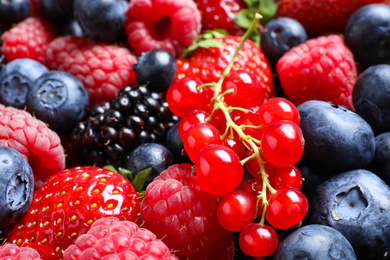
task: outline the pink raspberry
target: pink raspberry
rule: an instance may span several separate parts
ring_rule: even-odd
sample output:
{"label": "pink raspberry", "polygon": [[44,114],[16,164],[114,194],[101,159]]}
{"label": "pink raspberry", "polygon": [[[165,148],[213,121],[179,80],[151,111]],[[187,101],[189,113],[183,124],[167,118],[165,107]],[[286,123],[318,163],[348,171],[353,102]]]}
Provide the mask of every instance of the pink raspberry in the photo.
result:
{"label": "pink raspberry", "polygon": [[45,124],[31,115],[31,114],[23,110],[5,106],[0,103],[0,146],[7,146],[18,150],[26,159],[29,163],[34,173],[35,185],[36,189],[38,187],[53,174],[65,168],[65,154],[58,135]]}
{"label": "pink raspberry", "polygon": [[9,62],[18,58],[28,58],[33,59],[45,64],[45,56],[46,50],[49,44],[56,36],[56,29],[42,18],[36,17],[28,17],[7,31],[1,36],[3,43],[1,50],[6,58],[7,62]]}
{"label": "pink raspberry", "polygon": [[70,246],[64,251],[63,258],[65,260],[92,259],[109,260],[136,259],[165,260],[177,260],[177,257],[170,253],[169,248],[150,231],[144,228],[140,228],[133,222],[124,220],[122,221],[117,218],[111,217],[105,217],[99,219],[93,223],[89,231],[85,234],[78,237],[74,244]]}
{"label": "pink raspberry", "polygon": [[138,56],[145,52],[155,49],[162,49],[167,51],[176,57],[180,56],[183,52],[197,37],[201,28],[201,18],[199,10],[193,0],[173,0],[169,1],[163,0],[131,0],[129,6],[127,13],[127,21],[125,29],[128,37],[128,42]]}
{"label": "pink raspberry", "polygon": [[157,177],[147,187],[145,196],[141,203],[141,214],[143,226],[155,233],[158,238],[161,238],[170,249],[175,251],[175,255],[180,259],[201,260],[206,259],[210,260],[233,259],[234,254],[233,233],[226,230],[220,225],[217,216],[217,202],[216,197],[208,194],[201,189],[197,181],[196,176],[192,174],[192,166],[189,164],[177,164],[171,166]]}
{"label": "pink raspberry", "polygon": [[0,247],[0,259],[13,260],[41,260],[41,258],[39,254],[35,249],[28,247],[18,247],[17,245],[13,244],[7,244],[5,245]]}
{"label": "pink raspberry", "polygon": [[297,105],[309,100],[317,100],[328,101],[334,104],[345,106],[349,108],[353,108],[352,101],[352,90],[357,78],[357,70],[352,53],[345,44],[343,38],[338,35],[330,35],[326,36],[321,36],[317,38],[311,39],[293,48],[281,57],[277,64],[277,72],[283,89],[288,98]]}
{"label": "pink raspberry", "polygon": [[102,43],[98,43],[92,40],[87,38],[66,36],[57,38],[51,42],[47,49],[46,56],[46,62],[48,67],[52,70],[61,70],[72,74],[81,80],[85,87],[89,95],[91,105],[100,101],[109,101],[116,96],[120,89],[128,85],[136,85],[136,80],[135,73],[131,66],[136,63],[136,58],[128,49],[114,45]]}

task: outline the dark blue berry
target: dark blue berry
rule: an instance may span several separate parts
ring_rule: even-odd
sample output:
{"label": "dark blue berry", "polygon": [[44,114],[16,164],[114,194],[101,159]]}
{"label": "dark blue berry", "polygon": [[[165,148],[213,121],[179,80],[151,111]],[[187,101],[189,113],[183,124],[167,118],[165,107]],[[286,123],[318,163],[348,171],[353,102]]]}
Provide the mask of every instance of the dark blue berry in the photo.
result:
{"label": "dark blue berry", "polygon": [[14,60],[6,64],[2,69],[0,75],[0,103],[5,104],[3,105],[11,106],[22,109],[25,107],[27,93],[32,88],[32,82],[45,73],[49,71],[47,67],[40,63],[36,61],[31,59],[24,58]]}
{"label": "dark blue berry", "polygon": [[375,150],[375,137],[373,131],[368,123],[356,113],[344,107],[336,105],[323,101],[312,100],[301,104],[297,107],[301,117],[300,125],[305,141],[305,147],[303,156],[301,161],[307,165],[325,169],[334,174],[349,170],[363,168],[369,164],[374,156]]}
{"label": "dark blue berry", "polygon": [[16,150],[12,148],[4,146],[0,146],[0,198],[1,196],[0,205],[0,229],[4,228],[14,223],[27,212],[31,204],[34,190],[34,178],[32,170],[26,159]]}
{"label": "dark blue berry", "polygon": [[124,33],[124,29],[126,20],[126,13],[128,5],[128,2],[124,0],[74,0],[74,15],[83,29],[86,37],[88,37],[96,41],[113,42]]}
{"label": "dark blue berry", "polygon": [[381,178],[389,185],[390,185],[390,132],[386,132],[380,134],[375,137],[376,145],[375,154],[373,159],[369,165],[368,164],[367,169],[371,171],[377,175]]}
{"label": "dark blue berry", "polygon": [[273,256],[273,260],[294,260],[298,259],[315,260],[319,259],[334,260],[350,260],[357,259],[355,252],[351,245],[344,235],[335,229],[324,225],[312,224],[300,228],[295,231],[282,240]]}
{"label": "dark blue berry", "polygon": [[63,36],[72,36],[81,37],[85,37],[84,33],[78,21],[74,19],[66,22],[62,28],[61,32],[59,33]]}
{"label": "dark blue berry", "polygon": [[171,165],[174,163],[174,157],[172,153],[168,148],[163,145],[156,143],[144,143],[133,150],[130,155],[127,162],[127,169],[131,171],[135,177],[142,170],[149,168],[152,168],[152,171],[149,177],[147,178],[146,183],[150,183],[157,176]]}
{"label": "dark blue berry", "polygon": [[292,48],[306,41],[308,38],[307,34],[303,26],[296,20],[292,18],[286,17],[280,17],[274,19],[267,23],[261,36],[261,48],[270,63],[271,67],[275,67],[277,62],[281,56]]}
{"label": "dark blue berry", "polygon": [[177,69],[176,61],[174,56],[168,52],[164,50],[153,50],[144,53],[137,58],[138,63],[133,65],[133,68],[136,74],[136,78],[138,83],[142,85],[146,85],[149,90],[157,92],[163,92],[167,90],[172,83],[175,77]]}
{"label": "dark blue berry", "polygon": [[384,64],[374,65],[366,69],[358,78],[354,86],[352,94],[353,104],[356,112],[369,123],[375,133],[378,134],[383,132],[390,131],[390,65]]}
{"label": "dark blue berry", "polygon": [[6,1],[0,1],[0,24],[6,25],[10,25],[15,24],[23,20],[29,16],[30,10],[30,4],[29,0],[8,0]]}
{"label": "dark blue berry", "polygon": [[51,71],[44,74],[33,82],[33,85],[28,94],[26,104],[27,110],[33,114],[39,119],[47,123],[50,128],[61,133],[66,133],[77,123],[82,120],[84,116],[89,103],[88,95],[84,86],[79,79],[66,72],[60,71]]}
{"label": "dark blue berry", "polygon": [[178,123],[177,123],[167,132],[166,141],[166,147],[171,151],[175,158],[175,162],[178,163],[190,163],[190,160],[188,156],[184,153],[183,154],[184,148],[184,146],[178,132]]}
{"label": "dark blue berry", "polygon": [[44,18],[53,23],[60,24],[62,24],[70,20],[73,16],[73,12],[69,10],[64,9],[62,5],[56,0],[57,1],[49,0],[40,0],[40,11]]}
{"label": "dark blue berry", "polygon": [[354,248],[358,259],[372,259],[382,256],[390,247],[390,214],[390,188],[385,182],[372,172],[362,169],[358,169],[342,173],[334,176],[324,182],[318,187],[314,196],[310,201],[308,217],[310,223],[326,225],[334,228],[341,232],[348,240]]}
{"label": "dark blue berry", "polygon": [[356,61],[360,62],[360,63],[364,69],[372,65],[386,63],[390,63],[390,6],[383,4],[371,4],[369,5],[365,5],[354,12],[349,19],[344,31],[345,41],[347,45],[353,53]]}

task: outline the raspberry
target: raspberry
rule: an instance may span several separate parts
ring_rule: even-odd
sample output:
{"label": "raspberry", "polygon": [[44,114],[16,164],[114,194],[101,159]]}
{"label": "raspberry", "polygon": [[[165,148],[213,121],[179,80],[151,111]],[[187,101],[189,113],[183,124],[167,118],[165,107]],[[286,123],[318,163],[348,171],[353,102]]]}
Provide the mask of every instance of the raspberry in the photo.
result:
{"label": "raspberry", "polygon": [[180,259],[216,259],[233,259],[234,252],[233,239],[233,233],[226,230],[220,225],[217,216],[217,202],[215,197],[203,191],[200,187],[195,176],[192,173],[192,166],[189,164],[177,164],[169,167],[158,176],[147,186],[145,197],[141,204],[141,216],[143,221],[144,227],[150,230],[163,240],[170,249],[175,251],[176,256]]}
{"label": "raspberry", "polygon": [[330,35],[326,36],[321,36],[317,38],[311,39],[293,48],[282,56],[277,64],[277,70],[283,90],[289,99],[297,105],[309,100],[317,100],[328,101],[334,104],[342,105],[352,109],[352,90],[357,77],[357,70],[352,53],[345,44],[343,38],[338,35]]}
{"label": "raspberry", "polygon": [[47,49],[46,56],[46,62],[48,67],[52,70],[61,70],[72,74],[81,80],[85,87],[88,93],[91,105],[100,101],[109,101],[117,95],[120,89],[128,85],[136,85],[136,79],[135,73],[131,66],[136,63],[136,57],[127,49],[115,45],[99,43],[87,38],[67,36],[57,38],[51,42]]}
{"label": "raspberry", "polygon": [[201,28],[201,18],[200,13],[195,3],[191,0],[174,0],[170,1],[160,0],[131,0],[129,6],[127,13],[126,31],[129,43],[138,56],[145,52],[155,49],[162,49],[167,51],[176,57],[180,56],[187,47],[196,39]]}
{"label": "raspberry", "polygon": [[0,247],[0,259],[12,260],[15,259],[15,260],[20,259],[39,260],[41,259],[39,254],[35,249],[28,247],[18,247],[17,245],[13,244],[7,244],[5,245]]}
{"label": "raspberry", "polygon": [[28,58],[36,60],[44,64],[45,62],[45,55],[47,47],[51,41],[55,38],[56,34],[55,28],[42,18],[36,17],[28,17],[9,30],[5,32],[2,36],[3,45],[1,49],[8,63],[9,62],[18,58]]}
{"label": "raspberry", "polygon": [[1,104],[0,105],[0,145],[13,148],[20,152],[29,163],[33,171],[35,180],[35,188],[39,187],[41,183],[57,171],[64,169],[65,165],[65,154],[58,135],[47,127],[43,122],[35,118],[30,114],[28,112],[11,107],[7,107]]}
{"label": "raspberry", "polygon": [[99,259],[103,260],[114,259],[144,259],[173,260],[177,259],[170,251],[168,247],[151,232],[146,229],[138,227],[135,223],[125,220],[121,221],[117,218],[111,217],[103,217],[94,222],[88,232],[78,237],[74,244],[68,247],[65,251],[63,257],[64,260],[90,259]]}

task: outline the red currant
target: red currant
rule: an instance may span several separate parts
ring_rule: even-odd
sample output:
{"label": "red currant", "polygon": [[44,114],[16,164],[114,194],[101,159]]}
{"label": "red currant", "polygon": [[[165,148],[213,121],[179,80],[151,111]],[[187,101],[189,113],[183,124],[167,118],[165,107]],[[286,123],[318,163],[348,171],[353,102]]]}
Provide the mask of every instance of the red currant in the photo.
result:
{"label": "red currant", "polygon": [[241,183],[243,176],[243,168],[237,154],[232,150],[226,146],[215,144],[211,144],[201,150],[196,158],[195,169],[197,178],[200,186],[207,192],[216,195],[225,195],[235,190]]}
{"label": "red currant", "polygon": [[206,112],[201,110],[195,110],[193,111],[188,113],[180,119],[178,126],[178,130],[180,138],[183,139],[184,135],[185,132],[192,126],[199,123],[211,123],[207,121],[209,115],[210,114]]}
{"label": "red currant", "polygon": [[245,70],[238,69],[232,71],[227,75],[222,84],[221,92],[223,93],[227,90],[232,89],[235,91],[233,93],[229,93],[225,95],[225,102],[230,106],[245,108],[250,108],[254,104],[260,100],[262,103],[265,99],[265,90],[261,86],[259,81],[256,76],[252,73]]}
{"label": "red currant", "polygon": [[244,228],[241,232],[239,236],[239,244],[242,251],[246,254],[253,257],[264,257],[269,256],[275,252],[277,248],[279,241],[276,231],[271,227],[267,225],[262,225],[258,223],[251,223]]}
{"label": "red currant", "polygon": [[[258,162],[255,158],[253,158],[249,160],[245,163],[245,166],[247,170],[254,178],[258,178],[259,176],[260,170],[260,166]],[[253,152],[253,150],[252,149],[248,149],[246,152],[245,156],[246,158],[252,156]]]}
{"label": "red currant", "polygon": [[261,140],[264,130],[264,128],[260,119],[258,116],[259,107],[257,106],[258,107],[253,107],[249,109],[248,113],[245,114],[242,124],[250,126],[260,127],[261,128],[256,128],[248,127],[243,130],[244,133],[258,140]]}
{"label": "red currant", "polygon": [[299,161],[303,154],[304,146],[304,141],[302,132],[298,125],[290,121],[285,120],[281,120],[271,124],[265,130],[261,142],[261,150],[263,155],[268,162],[274,165],[283,167],[293,165]]}
{"label": "red currant", "polygon": [[283,187],[290,187],[295,188],[299,190],[302,188],[302,175],[300,171],[297,167],[293,165],[285,167],[279,167],[270,165],[269,167],[265,167],[266,173],[267,173],[269,177],[268,178],[271,186],[275,189],[279,189]]}
{"label": "red currant", "polygon": [[228,135],[223,138],[222,140],[222,144],[227,147],[231,148],[238,156],[240,159],[241,160],[245,158],[246,147],[245,146],[239,139],[235,133],[231,139],[229,135]]}
{"label": "red currant", "polygon": [[300,117],[299,112],[296,106],[290,101],[284,98],[280,97],[272,97],[261,105],[258,111],[258,116],[265,127],[275,122],[282,120],[286,120],[291,121],[299,125],[300,121]]}
{"label": "red currant", "polygon": [[237,190],[224,196],[220,203],[218,207],[217,212],[218,219],[221,225],[226,229],[233,232],[238,232],[242,230],[246,226],[252,222],[255,211],[255,201],[249,194],[241,190]]}
{"label": "red currant", "polygon": [[254,199],[255,203],[259,203],[258,205],[258,209],[257,214],[259,217],[262,213],[262,201],[260,200],[258,200],[258,195],[259,197],[262,193],[262,182],[259,182],[258,179],[254,178],[251,178],[241,183],[238,189],[247,193]]}
{"label": "red currant", "polygon": [[308,201],[304,194],[299,190],[294,188],[286,187],[280,189],[274,194],[270,195],[268,201],[269,204],[266,210],[265,217],[269,224],[274,227],[278,229],[287,229],[299,223],[306,215],[308,211]]}
{"label": "red currant", "polygon": [[210,124],[206,123],[200,123],[192,126],[186,131],[182,139],[185,150],[188,156],[192,162],[195,162],[198,154],[203,148],[211,144],[222,144],[220,133],[216,127]]}
{"label": "red currant", "polygon": [[201,110],[210,111],[210,107],[208,106],[214,93],[213,89],[208,87],[198,90],[198,87],[203,84],[199,79],[187,77],[174,81],[168,89],[166,95],[166,99],[170,109],[173,113],[179,117],[182,117],[188,113],[194,110]]}

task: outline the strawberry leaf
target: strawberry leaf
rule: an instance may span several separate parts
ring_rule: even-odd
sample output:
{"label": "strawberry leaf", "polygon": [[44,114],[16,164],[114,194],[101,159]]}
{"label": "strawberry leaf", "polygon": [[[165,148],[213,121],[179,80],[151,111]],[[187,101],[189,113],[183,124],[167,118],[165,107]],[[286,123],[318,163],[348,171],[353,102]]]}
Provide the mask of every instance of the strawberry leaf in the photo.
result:
{"label": "strawberry leaf", "polygon": [[142,190],[145,183],[147,179],[150,176],[152,169],[151,167],[149,168],[147,168],[138,173],[132,183],[133,186],[136,191],[138,192]]}
{"label": "strawberry leaf", "polygon": [[181,58],[184,58],[188,56],[195,51],[200,47],[203,48],[207,48],[214,47],[221,48],[222,46],[219,41],[215,40],[214,38],[224,37],[225,36],[229,34],[224,30],[220,29],[215,29],[217,30],[209,30],[205,31],[202,35],[185,50],[181,56]]}

